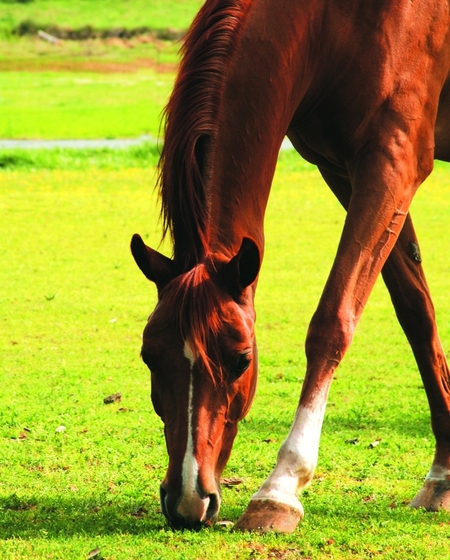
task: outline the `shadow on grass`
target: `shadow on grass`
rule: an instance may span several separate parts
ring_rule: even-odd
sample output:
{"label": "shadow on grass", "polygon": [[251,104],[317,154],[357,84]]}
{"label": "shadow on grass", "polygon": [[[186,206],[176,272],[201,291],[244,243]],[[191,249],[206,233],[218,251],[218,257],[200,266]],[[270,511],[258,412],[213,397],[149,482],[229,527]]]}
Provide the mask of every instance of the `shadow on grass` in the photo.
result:
{"label": "shadow on grass", "polygon": [[[331,407],[327,410],[324,420],[324,430],[329,433],[337,433],[352,430],[361,431],[376,430],[391,431],[399,435],[418,439],[432,437],[430,414],[428,407],[415,413],[415,415],[405,414],[393,408],[389,408],[385,411],[375,411],[362,406],[358,408],[354,407],[346,412],[337,411]],[[241,424],[240,431],[241,437],[246,436],[251,439],[258,439],[264,437],[269,433],[284,438],[291,426],[294,416],[285,415],[269,417],[257,414],[252,416],[251,420]]]}
{"label": "shadow on grass", "polygon": [[50,538],[58,536],[86,535],[129,534],[142,534],[167,528],[164,518],[155,504],[151,506],[130,500],[121,502],[80,499],[74,496],[69,498],[61,497],[50,498],[34,497],[19,497],[16,493],[6,497],[0,497],[0,539],[45,537]]}
{"label": "shadow on grass", "polygon": [[401,436],[405,436],[419,439],[429,437],[431,436],[431,427],[430,414],[427,409],[419,416],[407,416],[400,414],[394,414],[392,410],[385,416],[381,414],[374,415],[371,411],[362,411],[352,410],[347,414],[335,413],[333,412],[325,417],[324,425],[329,432],[338,432],[342,430],[378,430],[391,431]]}
{"label": "shadow on grass", "polygon": [[0,150],[0,170],[14,170],[47,169],[52,170],[61,169],[82,170],[94,167],[105,169],[119,169],[133,167],[141,168],[155,166],[159,158],[159,150],[158,145],[143,141],[141,144],[133,145],[119,149],[105,147],[80,149],[59,147],[35,149],[30,150],[17,148]]}
{"label": "shadow on grass", "polygon": [[[160,511],[156,508],[150,509],[130,503],[95,502],[76,498],[67,499],[61,498],[20,498],[15,494],[0,499],[0,539],[22,538],[20,539],[67,537],[78,535],[90,536],[95,535],[133,534],[138,535],[164,530],[170,531]],[[327,499],[326,503],[316,499],[314,503],[308,503],[308,514],[313,518],[339,518],[340,522],[344,519],[348,519],[348,524],[378,522],[383,519],[388,519],[392,522],[405,523],[415,525],[429,525],[437,522],[440,517],[444,518],[449,513],[428,513],[421,510],[413,510],[403,505],[392,511],[387,498],[370,507],[355,504],[348,500],[334,497],[331,501]],[[227,512],[235,514],[235,522],[245,508],[240,511],[233,507]],[[215,529],[203,529],[210,532]]]}
{"label": "shadow on grass", "polygon": [[411,508],[408,503],[393,504],[389,496],[384,495],[373,501],[358,503],[347,497],[332,500],[323,498],[304,499],[303,504],[309,517],[308,522],[314,525],[318,520],[331,519],[338,519],[338,524],[342,524],[343,520],[348,520],[348,527],[357,525],[361,529],[365,526],[375,529],[388,525],[392,529],[397,526],[408,527],[441,527],[449,524],[450,512],[446,511],[430,512],[422,508],[418,509]]}

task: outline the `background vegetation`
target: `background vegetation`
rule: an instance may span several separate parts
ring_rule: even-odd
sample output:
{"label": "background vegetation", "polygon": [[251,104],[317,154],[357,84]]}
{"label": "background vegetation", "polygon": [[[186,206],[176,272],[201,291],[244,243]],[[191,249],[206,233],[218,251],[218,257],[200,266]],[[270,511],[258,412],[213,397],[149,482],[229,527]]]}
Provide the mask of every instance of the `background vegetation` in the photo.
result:
{"label": "background vegetation", "polygon": [[4,37],[14,37],[18,35],[20,29],[26,30],[27,26],[32,29],[53,26],[72,29],[90,28],[97,29],[133,29],[145,27],[152,29],[186,29],[202,3],[201,0],[120,0],[78,0],[74,3],[67,0],[1,0],[0,29]]}
{"label": "background vegetation", "polygon": [[[201,0],[161,0],[149,2],[145,0],[82,0],[75,2],[64,0],[34,0],[27,3],[0,2],[0,138],[110,138],[139,136],[146,134],[156,138],[159,131],[159,116],[172,87],[180,40],[161,40],[157,30],[186,30],[201,4]],[[49,29],[52,25],[58,29],[97,29],[111,32],[111,36],[103,38],[91,38],[96,35],[88,32],[83,40],[67,40],[51,43],[40,38],[35,30]],[[143,30],[129,38],[126,32],[139,29]],[[18,29],[29,29],[31,34],[19,35]]]}
{"label": "background vegetation", "polygon": [[[132,233],[140,232],[153,247],[159,244],[158,208],[153,192],[157,151],[154,143],[123,150],[0,150],[0,481],[0,558],[5,559],[38,558],[117,560],[150,558],[175,559],[346,559],[350,558],[421,559],[450,558],[450,519],[447,513],[429,514],[406,507],[420,486],[433,458],[433,441],[423,386],[383,285],[378,283],[363,316],[351,348],[333,382],[324,428],[318,469],[312,485],[302,496],[307,516],[292,536],[237,534],[226,524],[196,533],[169,531],[159,508],[158,490],[167,462],[162,426],[150,406],[148,373],[139,358],[140,336],[156,294],[131,260],[128,245]],[[257,294],[257,329],[261,366],[259,387],[253,408],[241,427],[225,476],[241,483],[223,489],[221,520],[235,522],[275,462],[277,451],[291,425],[305,369],[304,336],[333,259],[344,215],[314,168],[287,150],[280,157],[266,219],[266,255]],[[174,77],[174,64],[159,61],[152,42],[131,47],[95,39],[53,46],[30,36],[19,37],[10,32],[0,62],[0,137],[100,137],[157,133],[159,114]],[[37,0],[27,3],[0,2],[0,17],[9,16],[11,30],[24,20],[103,28],[126,21],[122,8],[126,5],[129,25],[185,26],[200,2],[174,2]],[[450,347],[448,287],[449,267],[445,242],[449,232],[450,168],[440,163],[416,197],[413,211],[445,349]],[[184,6],[186,17],[175,23],[174,5]],[[105,405],[103,398],[120,391],[121,401]],[[146,98],[155,108],[145,113]]]}

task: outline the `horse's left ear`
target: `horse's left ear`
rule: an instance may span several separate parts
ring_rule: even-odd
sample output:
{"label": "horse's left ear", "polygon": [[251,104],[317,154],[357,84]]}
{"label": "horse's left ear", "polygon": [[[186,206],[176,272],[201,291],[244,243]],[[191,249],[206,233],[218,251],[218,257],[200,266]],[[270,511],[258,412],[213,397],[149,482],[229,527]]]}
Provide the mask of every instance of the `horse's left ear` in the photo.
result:
{"label": "horse's left ear", "polygon": [[131,241],[131,251],[136,263],[145,276],[156,284],[158,291],[161,291],[176,275],[175,264],[171,259],[152,249],[145,244],[140,235],[134,234]]}
{"label": "horse's left ear", "polygon": [[248,238],[244,238],[237,254],[227,263],[221,268],[220,275],[225,284],[233,295],[239,295],[249,286],[255,281],[259,273],[261,262],[260,252],[258,247],[252,239]]}

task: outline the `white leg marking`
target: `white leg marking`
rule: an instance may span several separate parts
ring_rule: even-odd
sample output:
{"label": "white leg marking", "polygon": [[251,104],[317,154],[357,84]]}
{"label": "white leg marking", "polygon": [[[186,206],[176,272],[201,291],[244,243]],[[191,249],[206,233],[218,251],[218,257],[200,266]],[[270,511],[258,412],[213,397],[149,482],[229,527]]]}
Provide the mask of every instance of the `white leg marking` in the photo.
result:
{"label": "white leg marking", "polygon": [[209,503],[209,498],[202,499],[197,491],[198,465],[194,452],[192,421],[193,409],[193,375],[192,371],[195,359],[189,344],[185,342],[184,354],[189,360],[191,364],[188,402],[187,435],[187,441],[186,450],[182,466],[182,495],[181,500],[177,508],[178,513],[186,519],[196,521],[200,521],[204,519]]}
{"label": "white leg marking", "polygon": [[426,477],[426,481],[432,481],[436,482],[443,481],[450,481],[450,470],[438,465],[432,465],[431,469]]}
{"label": "white leg marking", "polygon": [[299,406],[292,426],[288,436],[279,451],[276,466],[259,490],[252,498],[252,500],[261,500],[268,499],[287,504],[303,512],[303,508],[296,495],[297,491],[306,487],[312,480],[317,463],[320,437],[326,403],[326,398],[314,407]]}

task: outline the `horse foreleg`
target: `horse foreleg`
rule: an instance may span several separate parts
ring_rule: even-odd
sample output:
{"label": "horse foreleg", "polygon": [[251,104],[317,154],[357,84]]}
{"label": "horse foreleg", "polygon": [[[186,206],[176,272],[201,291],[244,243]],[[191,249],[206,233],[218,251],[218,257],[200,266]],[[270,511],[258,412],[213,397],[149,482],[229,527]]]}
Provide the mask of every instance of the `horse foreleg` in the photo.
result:
{"label": "horse foreleg", "polygon": [[421,258],[411,218],[407,218],[399,239],[382,271],[383,278],[388,288],[400,323],[410,343],[420,371],[430,406],[432,427],[436,440],[436,449],[433,463],[424,485],[410,505],[414,507],[423,507],[432,511],[440,509],[450,510],[450,370],[437,331],[434,309],[421,264]]}
{"label": "horse foreleg", "polygon": [[248,507],[235,526],[236,530],[293,532],[304,514],[303,507],[296,495],[310,483],[313,477],[317,462],[320,436],[328,392],[329,383],[325,383],[316,393],[314,401],[304,405],[301,399],[292,427],[289,434],[279,451],[275,468],[256,494],[252,498]]}
{"label": "horse foreleg", "polygon": [[317,462],[320,435],[329,389],[333,374],[350,344],[357,324],[377,277],[399,236],[406,218],[413,193],[425,175],[419,177],[414,173],[418,169],[415,158],[410,152],[410,157],[392,153],[390,157],[386,157],[387,149],[374,153],[352,170],[355,184],[348,207],[347,217],[336,257],[318,307],[311,321],[306,341],[307,371],[296,416],[289,435],[280,449],[276,466],[258,492],[253,496],[249,506],[237,524],[236,529],[267,531],[272,530],[285,532],[294,530],[303,513],[303,508],[295,495],[311,482]]}
{"label": "horse foreleg", "polygon": [[[432,427],[436,441],[436,450],[433,463],[424,485],[411,504],[414,507],[423,507],[429,510],[445,509],[450,511],[450,373],[446,357],[439,338],[436,325],[434,308],[421,263],[421,257],[418,243],[411,218],[408,213],[404,226],[394,247],[382,270],[382,275],[391,297],[399,321],[412,348],[424,385],[430,406]],[[349,181],[321,169],[323,177],[346,210],[352,193]]]}

